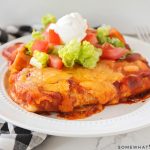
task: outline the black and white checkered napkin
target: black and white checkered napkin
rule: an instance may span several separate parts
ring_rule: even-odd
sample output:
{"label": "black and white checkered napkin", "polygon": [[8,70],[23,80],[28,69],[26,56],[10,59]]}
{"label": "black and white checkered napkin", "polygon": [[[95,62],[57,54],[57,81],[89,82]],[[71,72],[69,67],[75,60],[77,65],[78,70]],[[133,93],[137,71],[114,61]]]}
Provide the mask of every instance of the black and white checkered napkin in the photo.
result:
{"label": "black and white checkered napkin", "polygon": [[[15,126],[9,123],[2,120],[0,120],[0,150],[30,150],[42,143],[42,142],[46,139],[47,135],[40,133],[35,132],[25,129]],[[9,26],[4,29],[0,29],[0,44],[3,44],[9,41],[14,39],[31,33],[32,31],[32,27],[30,26]]]}

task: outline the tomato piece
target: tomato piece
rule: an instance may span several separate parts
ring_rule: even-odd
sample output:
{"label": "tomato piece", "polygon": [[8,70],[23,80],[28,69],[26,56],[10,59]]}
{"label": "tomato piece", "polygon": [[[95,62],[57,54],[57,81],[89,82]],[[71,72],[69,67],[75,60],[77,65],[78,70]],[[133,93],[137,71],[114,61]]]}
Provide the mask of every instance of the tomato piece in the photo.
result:
{"label": "tomato piece", "polygon": [[50,29],[49,32],[49,42],[55,45],[60,45],[62,43],[61,40],[59,36],[54,30]]}
{"label": "tomato piece", "polygon": [[94,45],[96,48],[100,48],[101,50],[102,47],[103,46],[98,43]]}
{"label": "tomato piece", "polygon": [[103,52],[101,58],[115,60],[119,59],[123,56],[128,52],[129,52],[127,49],[123,48],[118,48],[111,46],[113,45],[108,44],[104,44],[102,47]]}
{"label": "tomato piece", "polygon": [[122,34],[116,29],[115,28],[111,28],[110,31],[109,36],[112,38],[113,37],[117,38],[125,44],[126,43],[124,38]]}
{"label": "tomato piece", "polygon": [[86,37],[82,40],[84,41],[85,40],[89,42],[95,46],[98,42],[96,30],[90,29],[87,30],[87,34]]}
{"label": "tomato piece", "polygon": [[112,45],[113,44],[107,43],[104,44],[100,47],[104,50],[116,48]]}
{"label": "tomato piece", "polygon": [[57,69],[62,69],[63,65],[63,63],[60,57],[59,57],[55,55],[50,55],[49,58],[49,66]]}
{"label": "tomato piece", "polygon": [[49,44],[48,46],[48,41],[42,40],[36,40],[33,42],[32,49],[32,50],[36,50],[41,51],[47,53],[48,51]]}

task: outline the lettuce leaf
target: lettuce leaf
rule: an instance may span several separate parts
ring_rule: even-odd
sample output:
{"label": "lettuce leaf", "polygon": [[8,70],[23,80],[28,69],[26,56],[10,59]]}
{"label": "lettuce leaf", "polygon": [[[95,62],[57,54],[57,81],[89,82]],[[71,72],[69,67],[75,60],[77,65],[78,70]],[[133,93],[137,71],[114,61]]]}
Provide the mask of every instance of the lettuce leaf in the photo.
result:
{"label": "lettuce leaf", "polygon": [[72,67],[77,63],[83,66],[83,67],[90,68],[94,68],[96,65],[102,52],[101,53],[101,49],[95,48],[93,45],[86,41],[85,40],[82,44],[76,40],[72,40],[71,42],[67,44],[62,48],[59,49],[58,52],[59,57],[61,57],[63,62],[66,67]]}
{"label": "lettuce leaf", "polygon": [[29,41],[25,46],[25,47],[27,50],[25,52],[26,55],[28,55],[32,56],[32,46],[34,41]]}
{"label": "lettuce leaf", "polygon": [[43,40],[44,38],[44,37],[40,31],[37,31],[33,30],[32,35],[33,40],[34,39]]}
{"label": "lettuce leaf", "polygon": [[55,23],[56,21],[56,17],[51,14],[46,14],[48,15],[43,16],[41,20],[41,21],[45,28],[49,23]]}
{"label": "lettuce leaf", "polygon": [[110,41],[107,41],[113,45],[113,46],[118,47],[123,47],[121,48],[125,47],[124,43],[117,38],[111,38]]}
{"label": "lettuce leaf", "polygon": [[80,50],[81,43],[76,40],[73,40],[71,41],[62,48],[59,49],[58,53],[59,57],[61,57],[63,62],[66,67],[73,67],[75,63],[78,59]]}
{"label": "lettuce leaf", "polygon": [[93,45],[86,41],[84,41],[81,46],[81,48],[79,56],[79,63],[82,65],[86,68],[94,68],[99,60],[99,58],[102,53],[101,49],[95,48]]}
{"label": "lettuce leaf", "polygon": [[117,38],[113,37],[115,38],[110,38],[109,36],[109,32],[111,27],[109,26],[101,26],[103,27],[99,27],[97,30],[97,37],[100,44],[109,43],[116,47],[125,47],[124,43]]}
{"label": "lettuce leaf", "polygon": [[30,64],[38,68],[43,68],[47,66],[48,58],[49,60],[49,55],[43,52],[42,52],[35,50],[33,54],[33,56],[30,61]]}
{"label": "lettuce leaf", "polygon": [[100,27],[97,29],[97,37],[100,44],[103,44],[108,41],[109,32],[111,27],[109,26],[105,26],[107,25]]}

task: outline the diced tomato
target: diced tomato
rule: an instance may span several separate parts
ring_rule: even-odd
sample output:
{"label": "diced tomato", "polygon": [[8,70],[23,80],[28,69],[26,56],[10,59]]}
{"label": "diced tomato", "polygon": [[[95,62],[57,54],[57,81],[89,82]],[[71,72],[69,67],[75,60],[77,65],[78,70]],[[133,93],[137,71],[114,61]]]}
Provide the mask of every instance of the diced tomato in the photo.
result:
{"label": "diced tomato", "polygon": [[108,43],[105,43],[100,47],[104,50],[111,49],[115,48],[112,44]]}
{"label": "diced tomato", "polygon": [[128,50],[124,48],[118,48],[114,47],[111,45],[107,43],[108,44],[104,44],[102,47],[103,52],[101,58],[115,60],[119,59],[126,54],[127,54]]}
{"label": "diced tomato", "polygon": [[84,41],[85,40],[89,42],[95,46],[98,42],[96,35],[97,36],[96,30],[92,29],[88,29],[87,31],[87,35],[86,36],[83,40]]}
{"label": "diced tomato", "polygon": [[54,30],[50,29],[49,32],[49,42],[55,45],[60,45],[62,43],[61,40],[59,36]]}
{"label": "diced tomato", "polygon": [[48,41],[42,40],[35,40],[32,46],[32,50],[37,50],[47,53],[48,51],[49,44],[48,46]]}
{"label": "diced tomato", "polygon": [[101,50],[102,47],[103,46],[98,43],[94,45],[96,48],[100,48]]}
{"label": "diced tomato", "polygon": [[49,66],[57,69],[62,69],[63,65],[63,63],[60,57],[59,57],[55,55],[50,55],[49,58]]}
{"label": "diced tomato", "polygon": [[111,28],[110,31],[109,36],[112,38],[113,37],[117,38],[124,43],[126,43],[124,38],[122,34],[116,29],[115,28]]}

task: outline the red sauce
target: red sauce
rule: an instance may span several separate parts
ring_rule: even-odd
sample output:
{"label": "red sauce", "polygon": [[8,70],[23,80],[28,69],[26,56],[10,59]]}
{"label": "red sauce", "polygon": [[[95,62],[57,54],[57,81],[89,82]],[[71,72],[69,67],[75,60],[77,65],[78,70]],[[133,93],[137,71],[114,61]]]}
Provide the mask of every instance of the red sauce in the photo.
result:
{"label": "red sauce", "polygon": [[[85,106],[82,108],[76,108],[73,112],[67,113],[60,113],[59,112],[58,117],[64,118],[69,120],[82,119],[90,116],[97,113],[102,112],[100,111],[104,110],[104,108],[111,105],[112,104],[108,104],[104,106],[100,105]],[[150,89],[146,91],[145,91],[142,93],[132,96],[129,97],[124,99],[121,99],[118,104],[132,104],[142,101],[140,102],[145,102],[148,97],[149,99],[150,95]],[[116,105],[115,103],[114,105]]]}
{"label": "red sauce", "polygon": [[145,91],[142,93],[132,96],[129,97],[125,99],[120,100],[120,103],[131,104],[136,103],[140,101],[145,102],[148,97],[149,99],[150,95],[150,90],[146,90],[148,91]]}

